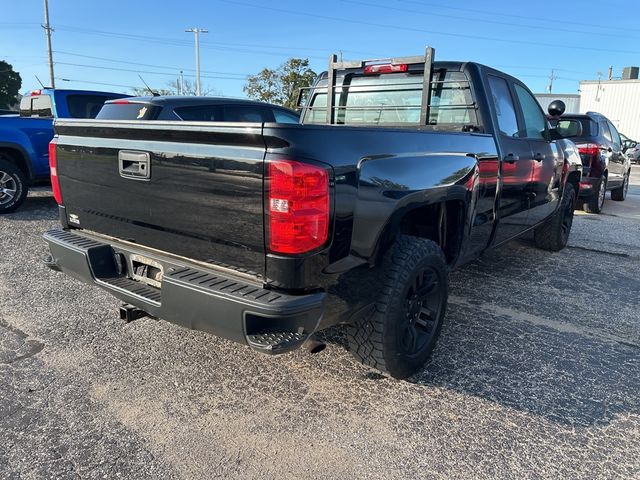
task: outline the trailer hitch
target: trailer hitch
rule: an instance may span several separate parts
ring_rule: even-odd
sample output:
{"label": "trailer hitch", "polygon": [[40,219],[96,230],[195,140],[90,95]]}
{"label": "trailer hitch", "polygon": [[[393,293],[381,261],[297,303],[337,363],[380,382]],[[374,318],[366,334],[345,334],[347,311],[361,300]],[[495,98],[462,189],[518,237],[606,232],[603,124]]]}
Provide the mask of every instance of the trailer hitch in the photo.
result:
{"label": "trailer hitch", "polygon": [[120,319],[124,320],[127,324],[133,321],[144,317],[149,315],[147,312],[132,305],[128,304],[123,304],[119,310],[120,315]]}

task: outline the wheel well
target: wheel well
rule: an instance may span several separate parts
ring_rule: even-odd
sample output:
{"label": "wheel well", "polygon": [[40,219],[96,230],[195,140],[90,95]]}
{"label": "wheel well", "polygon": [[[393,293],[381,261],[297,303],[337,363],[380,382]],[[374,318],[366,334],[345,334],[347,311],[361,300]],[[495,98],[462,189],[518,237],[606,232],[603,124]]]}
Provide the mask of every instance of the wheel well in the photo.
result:
{"label": "wheel well", "polygon": [[0,158],[3,158],[14,164],[19,168],[27,179],[31,178],[31,173],[28,166],[27,161],[23,153],[19,150],[14,148],[6,147],[0,147]]}
{"label": "wheel well", "polygon": [[398,233],[429,239],[441,246],[449,265],[455,261],[460,251],[464,228],[464,214],[465,210],[464,203],[460,201],[448,201],[446,202],[419,207],[408,212],[400,220]]}

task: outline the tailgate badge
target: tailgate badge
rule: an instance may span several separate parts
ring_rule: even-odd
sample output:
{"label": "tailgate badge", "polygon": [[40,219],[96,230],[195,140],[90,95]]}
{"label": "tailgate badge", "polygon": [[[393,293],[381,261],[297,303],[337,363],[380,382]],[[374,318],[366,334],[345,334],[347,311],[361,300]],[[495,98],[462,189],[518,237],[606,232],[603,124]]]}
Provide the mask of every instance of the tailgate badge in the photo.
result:
{"label": "tailgate badge", "polygon": [[145,106],[143,106],[139,111],[137,117],[137,119],[140,119],[144,117],[147,111],[147,107]]}
{"label": "tailgate badge", "polygon": [[69,220],[68,218],[69,223],[74,223],[72,224],[80,225],[80,221],[78,215],[74,214],[69,214]]}

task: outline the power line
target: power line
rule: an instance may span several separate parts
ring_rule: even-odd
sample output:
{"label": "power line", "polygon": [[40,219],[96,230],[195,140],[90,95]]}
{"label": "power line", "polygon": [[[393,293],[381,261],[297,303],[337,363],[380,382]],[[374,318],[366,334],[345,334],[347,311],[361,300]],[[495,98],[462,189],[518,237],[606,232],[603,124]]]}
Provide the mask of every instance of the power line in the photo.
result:
{"label": "power line", "polygon": [[[114,63],[118,63],[130,65],[136,65],[146,67],[169,69],[178,71],[182,70],[195,71],[195,69],[181,67],[161,65],[149,64],[142,63],[95,56],[87,55],[55,50],[54,52],[58,54],[67,55],[83,58],[105,61]],[[200,70],[204,73],[220,74],[224,75],[245,77],[251,75],[247,73],[225,72],[218,71]]]}
{"label": "power line", "polygon": [[[82,64],[78,63],[64,62],[56,62],[56,64],[61,65],[80,67],[97,69],[138,73],[143,73],[153,75],[170,76],[175,78],[176,72],[161,72],[136,69],[129,69],[117,67]],[[246,79],[234,77],[229,76],[203,75],[202,78],[217,79],[241,81]],[[195,77],[195,75],[184,75],[191,77]]]}
{"label": "power line", "polygon": [[[413,0],[397,0],[404,3],[415,4],[428,7],[446,9],[458,11],[464,11],[472,13],[511,18],[516,18],[530,20],[537,20],[542,22],[546,22],[546,24],[543,28],[547,28],[550,21],[551,22],[556,23],[558,18],[548,18],[525,15],[510,14],[497,11],[489,11],[482,9],[473,9],[461,7],[456,7],[448,5],[444,5],[425,2],[421,2]],[[601,29],[603,25],[582,23],[562,18],[562,24],[570,24],[593,28],[597,29]]]}
{"label": "power line", "polygon": [[[541,27],[537,25],[526,24],[495,20],[471,18],[458,15],[437,13],[431,11],[427,12],[418,10],[379,4],[358,0],[340,0],[343,2],[401,12],[416,14],[431,17],[451,18],[451,19],[472,21],[476,23],[481,23],[508,26],[520,28],[525,28],[540,31]],[[616,34],[612,33],[605,33],[599,29],[589,34],[594,37],[605,36],[619,38],[629,38],[629,35]],[[563,28],[563,34],[570,33],[584,34],[584,30],[572,30]]]}
{"label": "power line", "polygon": [[[272,11],[333,21],[350,24],[404,31],[409,31],[460,38],[464,38],[476,40],[483,40],[503,43],[539,46],[586,51],[612,53],[612,50],[585,47],[574,45],[563,45],[548,43],[532,42],[510,38],[499,38],[432,30],[410,27],[406,25],[398,25],[384,24],[373,22],[335,17],[292,10],[255,4],[234,0],[218,0],[219,2],[247,7]],[[640,54],[640,51],[635,51],[617,50],[616,53]]]}
{"label": "power line", "polygon": [[68,82],[73,82],[90,84],[110,86],[116,87],[120,87],[130,89],[134,89],[138,87],[131,85],[116,84],[101,82],[90,81],[86,80],[72,79],[60,77],[56,77],[56,79],[61,81]]}

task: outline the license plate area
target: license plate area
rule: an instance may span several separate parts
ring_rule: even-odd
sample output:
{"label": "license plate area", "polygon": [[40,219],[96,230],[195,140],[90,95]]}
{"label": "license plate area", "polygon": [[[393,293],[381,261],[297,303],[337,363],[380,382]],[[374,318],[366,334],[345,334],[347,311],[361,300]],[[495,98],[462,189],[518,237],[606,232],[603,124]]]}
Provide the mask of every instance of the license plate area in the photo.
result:
{"label": "license plate area", "polygon": [[132,254],[129,256],[130,278],[156,288],[161,288],[164,271],[163,266],[158,262],[142,255]]}

